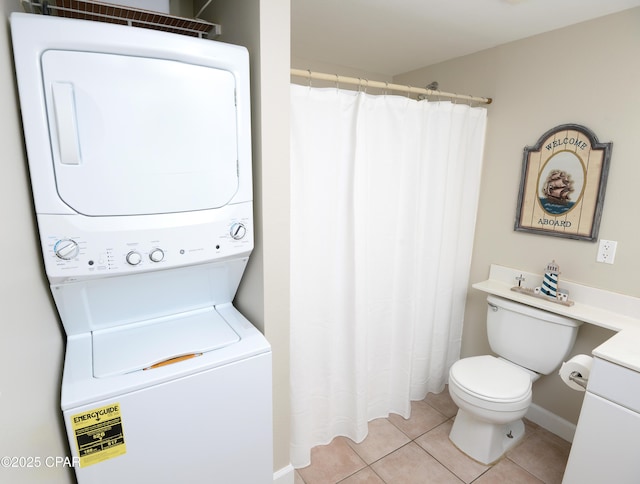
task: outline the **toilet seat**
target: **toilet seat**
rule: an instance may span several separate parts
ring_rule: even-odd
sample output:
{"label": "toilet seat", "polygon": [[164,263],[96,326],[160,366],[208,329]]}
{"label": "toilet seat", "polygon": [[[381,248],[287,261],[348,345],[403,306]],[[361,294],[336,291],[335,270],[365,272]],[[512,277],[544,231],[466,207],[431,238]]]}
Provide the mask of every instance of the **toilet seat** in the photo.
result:
{"label": "toilet seat", "polygon": [[450,383],[458,387],[463,392],[457,392],[460,397],[467,399],[459,393],[466,393],[471,400],[499,404],[514,404],[530,402],[532,385],[530,375],[523,369],[490,355],[484,355],[461,359],[452,366],[450,372]]}

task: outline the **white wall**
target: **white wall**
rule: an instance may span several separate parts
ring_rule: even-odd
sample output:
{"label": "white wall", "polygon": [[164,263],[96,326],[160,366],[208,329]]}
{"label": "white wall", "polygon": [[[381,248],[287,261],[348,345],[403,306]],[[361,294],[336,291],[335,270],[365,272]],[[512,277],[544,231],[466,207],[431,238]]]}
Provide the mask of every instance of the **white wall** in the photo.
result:
{"label": "white wall", "polygon": [[[395,77],[396,82],[421,85],[437,80],[442,90],[492,97],[495,102],[488,107],[488,127],[480,202],[471,274],[471,282],[486,280],[491,262],[542,274],[547,262],[555,259],[560,266],[561,277],[583,284],[640,297],[640,256],[640,225],[636,222],[640,204],[637,197],[640,168],[637,157],[637,146],[640,129],[640,55],[640,7],[616,14],[494,48]],[[591,128],[602,142],[613,142],[612,157],[599,237],[619,242],[614,266],[595,262],[597,243],[523,233],[513,231],[519,185],[523,147],[535,144],[540,136],[549,129],[563,123],[576,123]],[[583,394],[569,390],[554,374],[534,384],[534,402],[569,421],[576,422]],[[469,289],[463,339],[463,356],[481,354],[489,351],[486,335],[485,294]],[[581,328],[574,352],[588,353],[612,333],[586,324]],[[538,285],[529,280],[525,284]]]}
{"label": "white wall", "polygon": [[[0,456],[37,457],[44,459],[68,454],[59,401],[65,335],[51,299],[43,268],[31,197],[14,74],[8,19],[10,11],[22,11],[18,0],[0,2],[0,157],[2,164],[2,175],[0,179],[0,205],[2,213],[2,236],[0,240],[0,252],[3,256],[0,282]],[[0,481],[15,484],[33,482],[62,483],[72,482],[72,473],[69,469],[43,466],[39,468],[0,468]]]}

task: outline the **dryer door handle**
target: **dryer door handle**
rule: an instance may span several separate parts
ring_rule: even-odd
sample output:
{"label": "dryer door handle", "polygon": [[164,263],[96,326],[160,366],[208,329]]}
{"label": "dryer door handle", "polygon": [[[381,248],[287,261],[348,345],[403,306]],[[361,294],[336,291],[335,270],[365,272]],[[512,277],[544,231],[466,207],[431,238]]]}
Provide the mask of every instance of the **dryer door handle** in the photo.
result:
{"label": "dryer door handle", "polygon": [[67,165],[79,165],[81,160],[80,155],[78,135],[78,131],[73,84],[66,82],[53,82],[52,87],[58,144],[61,163]]}

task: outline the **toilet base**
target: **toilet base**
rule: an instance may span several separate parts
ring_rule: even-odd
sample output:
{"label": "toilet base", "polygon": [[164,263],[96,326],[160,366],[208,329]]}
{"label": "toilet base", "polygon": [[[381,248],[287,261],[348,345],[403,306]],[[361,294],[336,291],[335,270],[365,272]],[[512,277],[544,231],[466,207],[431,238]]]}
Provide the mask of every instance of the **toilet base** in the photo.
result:
{"label": "toilet base", "polygon": [[496,461],[521,440],[525,432],[524,424],[522,419],[504,424],[497,424],[479,420],[464,409],[459,409],[450,434],[450,439],[456,447],[473,459],[483,464],[490,464]]}

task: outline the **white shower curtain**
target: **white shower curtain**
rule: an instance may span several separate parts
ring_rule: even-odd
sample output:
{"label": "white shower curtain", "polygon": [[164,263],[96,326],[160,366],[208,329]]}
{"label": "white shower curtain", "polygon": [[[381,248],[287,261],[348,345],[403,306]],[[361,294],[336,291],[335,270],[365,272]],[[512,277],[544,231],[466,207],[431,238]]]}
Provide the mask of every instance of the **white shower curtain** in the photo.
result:
{"label": "white shower curtain", "polygon": [[486,109],[447,102],[416,101],[402,96],[374,96],[359,92],[291,85],[291,326],[292,464],[298,468],[310,464],[310,449],[342,435],[360,442],[367,434],[367,421],[393,413],[409,417],[411,400],[423,399],[427,393],[443,391],[449,367],[458,359],[475,223],[486,122]]}

